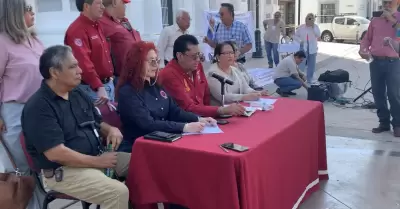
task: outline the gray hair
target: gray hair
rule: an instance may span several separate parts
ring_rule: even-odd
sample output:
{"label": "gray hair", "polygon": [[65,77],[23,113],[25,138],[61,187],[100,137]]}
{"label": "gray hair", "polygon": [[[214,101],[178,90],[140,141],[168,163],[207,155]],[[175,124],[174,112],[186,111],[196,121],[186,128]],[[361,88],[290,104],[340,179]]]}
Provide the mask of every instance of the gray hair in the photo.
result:
{"label": "gray hair", "polygon": [[176,14],[176,20],[177,20],[183,16],[184,14],[188,14],[190,13],[186,10],[182,8],[180,10],[179,8]]}
{"label": "gray hair", "polygon": [[27,6],[25,0],[1,0],[0,7],[0,33],[4,33],[8,35],[16,44],[20,44],[29,37],[33,35],[26,25],[24,18],[25,13],[25,9]]}
{"label": "gray hair", "polygon": [[61,45],[56,45],[50,47],[45,50],[44,51],[40,58],[39,66],[40,72],[43,77],[43,78],[48,79],[51,77],[50,73],[50,69],[62,70],[66,60],[70,56],[72,55],[72,50],[69,46]]}

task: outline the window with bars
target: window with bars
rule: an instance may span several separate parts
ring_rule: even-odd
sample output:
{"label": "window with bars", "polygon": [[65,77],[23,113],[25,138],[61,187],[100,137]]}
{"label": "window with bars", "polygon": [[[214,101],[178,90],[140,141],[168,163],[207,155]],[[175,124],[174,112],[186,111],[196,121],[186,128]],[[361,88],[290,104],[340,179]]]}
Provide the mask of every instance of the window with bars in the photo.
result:
{"label": "window with bars", "polygon": [[173,24],[173,15],[172,4],[172,0],[161,0],[162,19],[162,23],[163,27],[165,27]]}
{"label": "window with bars", "polygon": [[320,23],[332,23],[334,16],[335,18],[336,10],[336,4],[321,4],[320,7],[320,15],[319,17]]}

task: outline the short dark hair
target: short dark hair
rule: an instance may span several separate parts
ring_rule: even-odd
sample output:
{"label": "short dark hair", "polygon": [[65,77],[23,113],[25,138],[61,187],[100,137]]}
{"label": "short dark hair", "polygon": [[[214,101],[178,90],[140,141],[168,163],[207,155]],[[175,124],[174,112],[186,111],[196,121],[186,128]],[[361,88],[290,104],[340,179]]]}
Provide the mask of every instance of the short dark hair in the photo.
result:
{"label": "short dark hair", "polygon": [[306,53],[302,50],[298,51],[294,54],[294,57],[301,58],[306,58]]}
{"label": "short dark hair", "polygon": [[79,12],[83,12],[83,8],[85,3],[88,3],[86,4],[92,5],[92,4],[94,0],[76,0],[76,5],[77,9]]}
{"label": "short dark hair", "polygon": [[188,47],[190,45],[199,45],[199,42],[195,36],[187,34],[186,34],[179,36],[175,41],[173,47],[173,56],[176,61],[177,59],[177,53],[183,53],[189,50]]}
{"label": "short dark hair", "polygon": [[234,14],[234,8],[233,4],[229,3],[223,3],[222,2],[221,7],[223,7],[227,8],[230,13],[231,13],[232,17],[236,16]]}
{"label": "short dark hair", "polygon": [[44,51],[40,58],[39,63],[39,69],[41,74],[44,79],[50,79],[51,75],[50,74],[50,69],[52,68],[62,70],[62,69],[64,62],[68,55],[72,54],[72,50],[69,46],[61,45],[56,45],[48,48],[44,50]]}
{"label": "short dark hair", "polygon": [[235,42],[231,41],[225,41],[225,42],[217,44],[214,50],[214,58],[212,62],[215,63],[217,62],[217,57],[219,54],[220,56],[222,52],[222,48],[227,45],[231,46],[234,52],[236,52]]}

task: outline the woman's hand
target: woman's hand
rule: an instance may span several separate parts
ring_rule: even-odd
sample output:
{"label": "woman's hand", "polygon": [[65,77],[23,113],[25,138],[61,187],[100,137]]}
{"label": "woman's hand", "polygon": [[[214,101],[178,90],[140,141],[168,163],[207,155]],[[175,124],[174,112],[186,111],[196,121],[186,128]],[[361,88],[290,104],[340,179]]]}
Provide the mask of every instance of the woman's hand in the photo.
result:
{"label": "woman's hand", "polygon": [[191,122],[193,123],[189,123],[185,124],[184,129],[183,127],[183,132],[188,133],[198,133],[203,131],[206,124],[202,122]]}
{"label": "woman's hand", "polygon": [[245,101],[258,101],[256,100],[260,99],[261,95],[262,94],[258,92],[254,92],[252,93],[251,93],[243,95],[242,100]]}
{"label": "woman's hand", "polygon": [[0,118],[0,134],[6,132],[6,126],[3,120]]}

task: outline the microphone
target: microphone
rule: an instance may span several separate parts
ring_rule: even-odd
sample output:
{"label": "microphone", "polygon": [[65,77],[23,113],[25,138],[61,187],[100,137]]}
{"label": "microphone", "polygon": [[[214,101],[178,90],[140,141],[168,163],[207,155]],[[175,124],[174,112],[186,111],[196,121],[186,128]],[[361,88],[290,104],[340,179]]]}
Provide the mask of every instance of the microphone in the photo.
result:
{"label": "microphone", "polygon": [[209,75],[212,75],[210,76],[218,80],[222,83],[227,83],[225,84],[233,85],[234,83],[233,81],[226,78],[213,72]]}

